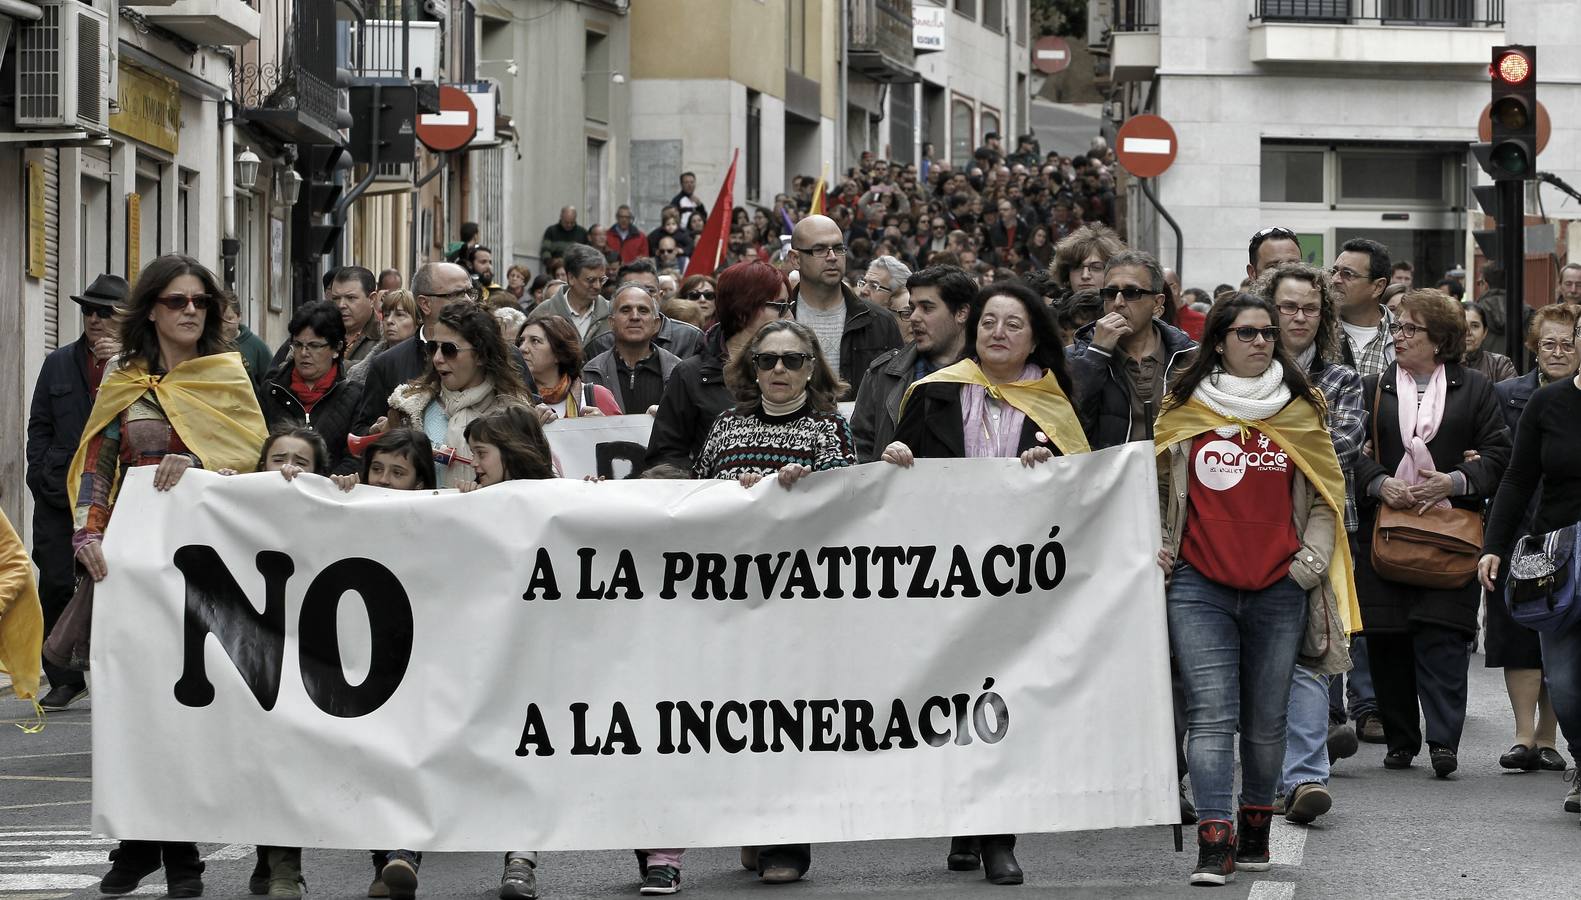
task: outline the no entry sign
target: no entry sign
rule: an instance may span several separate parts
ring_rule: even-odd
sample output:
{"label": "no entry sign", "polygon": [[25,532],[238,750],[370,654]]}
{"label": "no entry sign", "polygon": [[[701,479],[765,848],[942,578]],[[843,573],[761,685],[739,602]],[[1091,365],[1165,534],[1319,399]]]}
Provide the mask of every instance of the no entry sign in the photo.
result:
{"label": "no entry sign", "polygon": [[1174,130],[1166,120],[1159,116],[1145,114],[1132,117],[1125,122],[1118,131],[1116,155],[1119,163],[1133,176],[1144,178],[1156,177],[1168,169],[1176,157],[1178,144]]}
{"label": "no entry sign", "polygon": [[1071,54],[1068,42],[1063,38],[1056,36],[1047,36],[1037,40],[1034,45],[1032,63],[1037,70],[1045,74],[1055,74],[1067,68],[1071,62]]}
{"label": "no entry sign", "polygon": [[436,114],[426,114],[419,117],[416,127],[416,133],[419,140],[432,151],[441,152],[459,150],[472,141],[477,131],[477,107],[463,90],[448,85],[441,85],[439,89],[440,112]]}

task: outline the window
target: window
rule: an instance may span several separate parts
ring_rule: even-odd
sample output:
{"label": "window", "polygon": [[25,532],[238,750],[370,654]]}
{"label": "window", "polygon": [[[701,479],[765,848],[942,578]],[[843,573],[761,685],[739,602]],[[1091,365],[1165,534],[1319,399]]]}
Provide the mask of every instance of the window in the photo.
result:
{"label": "window", "polygon": [[965,16],[975,21],[977,0],[953,0],[953,8],[957,13]]}
{"label": "window", "polygon": [[1347,150],[1341,149],[1338,153],[1338,197],[1340,202],[1428,204],[1439,205],[1448,203],[1446,179],[1446,157],[1442,154],[1407,151],[1359,149]]}
{"label": "window", "polygon": [[152,161],[140,159],[137,164],[135,189],[139,199],[138,214],[139,220],[137,261],[139,270],[145,265],[164,252],[164,237],[160,231],[163,218],[161,180],[163,167]]}
{"label": "window", "polygon": [[1003,32],[1005,27],[1004,16],[1004,0],[982,0],[983,16],[982,25],[995,32]]}
{"label": "window", "polygon": [[585,35],[583,79],[586,118],[602,123],[608,123],[610,114],[610,87],[612,72],[607,36],[589,30]]}
{"label": "window", "polygon": [[758,91],[747,90],[746,168],[746,196],[749,201],[758,201],[761,194],[760,184],[761,178],[761,124],[762,120],[761,95]]}
{"label": "window", "polygon": [[973,127],[975,118],[973,106],[970,100],[957,96],[951,102],[951,132],[950,159],[955,168],[963,168],[970,163],[975,146],[975,133]]}
{"label": "window", "polygon": [[178,251],[183,254],[194,255],[199,243],[196,187],[197,173],[187,169],[181,169],[179,175],[177,206],[178,217],[176,238],[178,243]]}
{"label": "window", "polygon": [[1263,146],[1261,154],[1261,201],[1273,203],[1321,203],[1324,199],[1324,151],[1320,149],[1295,149],[1276,146]]}
{"label": "window", "polygon": [[806,0],[786,0],[786,68],[799,73],[805,73],[806,16],[805,9]]}
{"label": "window", "polygon": [[593,138],[588,138],[586,142],[585,164],[584,207],[589,225],[602,221],[602,187],[605,177],[604,151],[606,142]]}
{"label": "window", "polygon": [[1000,125],[1000,112],[984,105],[981,115],[981,131],[986,142],[986,137],[990,132],[997,133],[1001,132]]}
{"label": "window", "polygon": [[109,195],[109,168],[107,158],[101,160],[90,155],[90,151],[84,151],[80,192],[81,212],[79,218],[79,276],[84,285],[100,274],[114,272],[117,268],[112,261],[110,235],[111,227]]}
{"label": "window", "polygon": [[[1015,12],[1013,26],[1018,44],[1026,45],[1029,25],[1028,0],[1015,0],[1014,5]],[[1021,121],[1027,121],[1024,117]]]}

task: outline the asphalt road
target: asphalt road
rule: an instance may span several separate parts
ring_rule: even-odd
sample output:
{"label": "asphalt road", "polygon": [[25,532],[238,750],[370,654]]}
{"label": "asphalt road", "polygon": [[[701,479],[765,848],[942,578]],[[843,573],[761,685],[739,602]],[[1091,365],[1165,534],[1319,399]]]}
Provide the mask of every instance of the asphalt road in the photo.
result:
{"label": "asphalt road", "polygon": [[1056,151],[1066,156],[1085,154],[1090,148],[1091,139],[1100,132],[1101,104],[1057,104],[1035,99],[1031,113],[1033,130],[1044,153]]}
{"label": "asphalt road", "polygon": [[[1310,829],[1276,822],[1273,870],[1258,876],[1243,872],[1235,884],[1210,894],[1222,898],[1556,898],[1581,896],[1581,828],[1576,815],[1561,812],[1565,785],[1557,773],[1504,773],[1496,760],[1511,742],[1510,717],[1499,672],[1482,669],[1482,656],[1473,659],[1471,716],[1461,748],[1461,771],[1449,781],[1435,780],[1425,763],[1403,773],[1383,770],[1381,746],[1363,744],[1361,754],[1335,767],[1335,810]],[[819,845],[810,876],[800,884],[774,889],[738,867],[736,848],[694,849],[685,857],[684,894],[717,897],[948,897],[997,895],[1072,898],[1146,898],[1200,895],[1184,882],[1195,853],[1174,854],[1168,828],[1023,836],[1018,851],[1028,882],[1020,888],[994,888],[975,875],[944,870],[945,842],[935,840]],[[94,897],[111,842],[90,835],[91,701],[50,717],[42,733],[27,735],[13,723],[30,719],[29,705],[0,690],[0,900]],[[636,866],[630,852],[545,853],[539,868],[541,896],[561,899],[637,896]],[[500,862],[495,854],[434,854],[425,858],[419,897],[492,898],[498,885]],[[303,860],[311,899],[362,897],[371,873],[365,851],[309,851]],[[205,845],[207,897],[245,897],[252,847]],[[1118,737],[1092,727],[1071,733],[1098,753]],[[163,895],[162,875],[154,874],[137,893]]]}

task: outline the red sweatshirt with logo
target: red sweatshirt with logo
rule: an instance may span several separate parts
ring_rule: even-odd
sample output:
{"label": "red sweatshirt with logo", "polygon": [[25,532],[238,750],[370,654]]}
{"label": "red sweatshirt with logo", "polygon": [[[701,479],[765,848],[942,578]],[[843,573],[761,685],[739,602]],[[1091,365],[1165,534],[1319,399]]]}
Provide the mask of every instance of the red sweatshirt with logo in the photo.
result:
{"label": "red sweatshirt with logo", "polygon": [[1269,587],[1288,574],[1291,559],[1300,546],[1293,521],[1291,493],[1296,469],[1293,461],[1278,445],[1256,429],[1248,429],[1244,440],[1239,434],[1227,439],[1210,430],[1193,441],[1190,454],[1187,520],[1181,546],[1180,557],[1210,580],[1233,589],[1256,591]]}

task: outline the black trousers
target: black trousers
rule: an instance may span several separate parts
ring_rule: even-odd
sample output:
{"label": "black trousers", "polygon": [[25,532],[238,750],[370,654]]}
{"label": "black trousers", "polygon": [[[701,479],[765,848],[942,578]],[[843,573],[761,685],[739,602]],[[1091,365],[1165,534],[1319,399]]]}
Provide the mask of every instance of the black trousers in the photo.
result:
{"label": "black trousers", "polygon": [[159,842],[126,840],[120,842],[119,846],[110,855],[112,861],[118,865],[152,871],[164,865],[167,881],[173,878],[188,876],[200,876],[205,869],[205,863],[200,859],[196,844],[189,842]]}
{"label": "black trousers", "polygon": [[1469,659],[1469,637],[1462,631],[1431,624],[1413,623],[1407,633],[1368,633],[1367,642],[1378,709],[1389,752],[1404,751],[1414,756],[1420,752],[1424,734],[1419,726],[1418,709],[1426,723],[1426,742],[1457,751],[1466,718]]}

